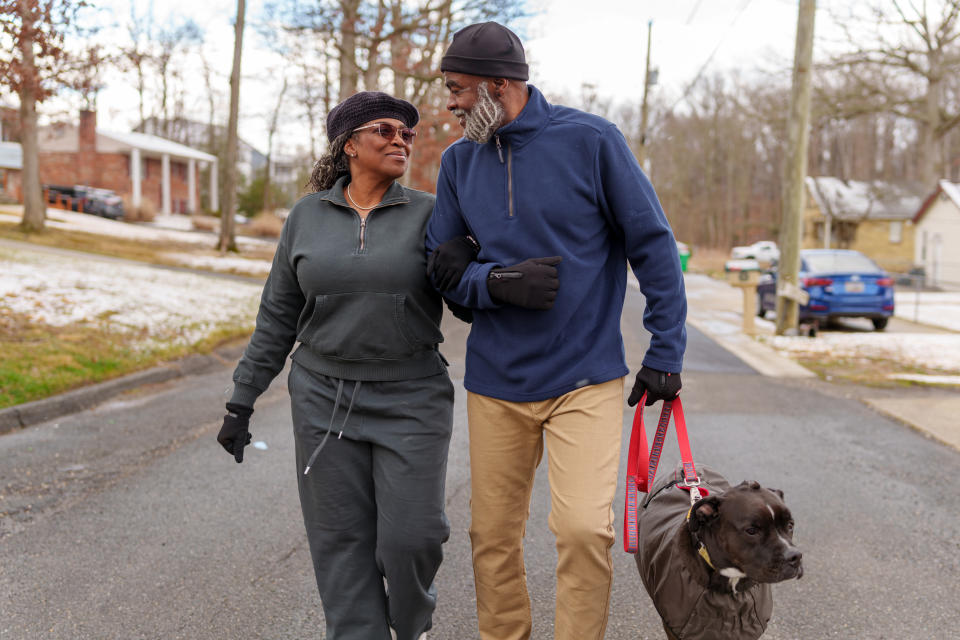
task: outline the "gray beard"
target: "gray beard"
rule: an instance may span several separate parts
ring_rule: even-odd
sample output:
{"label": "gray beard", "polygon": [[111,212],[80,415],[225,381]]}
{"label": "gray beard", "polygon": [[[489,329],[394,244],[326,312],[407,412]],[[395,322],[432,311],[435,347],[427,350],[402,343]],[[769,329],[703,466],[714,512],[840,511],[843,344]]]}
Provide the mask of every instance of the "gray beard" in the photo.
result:
{"label": "gray beard", "polygon": [[484,144],[489,141],[502,122],[505,112],[504,106],[494,99],[490,94],[485,83],[480,83],[477,88],[478,99],[474,106],[468,111],[457,109],[453,111],[455,116],[464,118],[464,137],[479,144]]}

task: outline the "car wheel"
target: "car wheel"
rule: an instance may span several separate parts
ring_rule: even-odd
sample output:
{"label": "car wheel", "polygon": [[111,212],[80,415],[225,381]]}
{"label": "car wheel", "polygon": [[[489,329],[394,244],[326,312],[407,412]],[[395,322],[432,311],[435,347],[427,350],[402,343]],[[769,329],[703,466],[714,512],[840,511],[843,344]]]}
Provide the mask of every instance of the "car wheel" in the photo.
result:
{"label": "car wheel", "polygon": [[758,293],[757,296],[757,300],[756,305],[757,309],[756,313],[757,317],[761,318],[765,318],[766,312],[762,305],[763,300],[762,299],[762,295]]}
{"label": "car wheel", "polygon": [[889,318],[884,317],[882,318],[873,318],[872,321],[875,330],[879,331],[883,331],[887,327]]}

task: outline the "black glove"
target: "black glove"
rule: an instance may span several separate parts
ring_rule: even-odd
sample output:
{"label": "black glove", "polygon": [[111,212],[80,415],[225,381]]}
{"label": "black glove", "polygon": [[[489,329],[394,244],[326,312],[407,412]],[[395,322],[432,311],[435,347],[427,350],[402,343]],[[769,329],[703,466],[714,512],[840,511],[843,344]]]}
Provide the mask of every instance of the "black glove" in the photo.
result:
{"label": "black glove", "polygon": [[243,449],[252,440],[248,429],[250,416],[254,413],[252,408],[228,402],[226,406],[228,412],[224,417],[224,421],[217,438],[218,442],[223,446],[226,451],[234,456],[237,463],[241,463],[243,459]]}
{"label": "black glove", "polygon": [[559,284],[557,266],[562,260],[561,256],[530,259],[513,266],[490,271],[487,282],[488,291],[491,297],[499,301],[530,309],[545,310],[552,308],[557,295]]}
{"label": "black glove", "polygon": [[466,323],[471,324],[473,320],[473,316],[472,309],[458,304],[444,298],[444,302],[453,315],[457,318]]}
{"label": "black glove", "polygon": [[628,406],[636,406],[646,390],[647,396],[644,406],[650,406],[660,400],[672,400],[676,398],[682,386],[680,374],[663,372],[642,366],[636,377],[632,391],[628,399]]}
{"label": "black glove", "polygon": [[457,236],[434,249],[427,261],[427,273],[437,288],[441,291],[446,291],[458,285],[468,265],[476,260],[480,248],[476,241],[470,236]]}

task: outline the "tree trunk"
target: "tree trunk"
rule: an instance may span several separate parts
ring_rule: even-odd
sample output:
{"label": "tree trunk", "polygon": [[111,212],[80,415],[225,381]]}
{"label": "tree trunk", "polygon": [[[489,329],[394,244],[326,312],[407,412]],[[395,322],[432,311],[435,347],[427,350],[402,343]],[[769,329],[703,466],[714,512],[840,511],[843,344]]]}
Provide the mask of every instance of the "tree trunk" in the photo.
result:
{"label": "tree trunk", "polygon": [[231,90],[230,109],[227,132],[226,167],[225,190],[221,212],[221,227],[219,248],[220,252],[237,251],[234,229],[234,218],[236,206],[237,176],[237,164],[239,92],[243,34],[245,11],[245,0],[238,0],[235,30],[235,43],[231,79]]}
{"label": "tree trunk", "polygon": [[21,87],[19,91],[21,130],[22,164],[21,186],[24,202],[24,212],[20,227],[27,232],[43,231],[45,224],[45,205],[39,177],[37,118],[36,107],[37,70],[35,65],[33,27],[35,21],[27,2],[21,1],[20,6],[23,34],[20,43],[23,66]]}
{"label": "tree trunk", "polygon": [[340,71],[339,94],[339,102],[356,93],[359,71],[356,59],[357,39],[356,35],[357,21],[359,17],[359,0],[341,0],[342,12],[339,67]]}

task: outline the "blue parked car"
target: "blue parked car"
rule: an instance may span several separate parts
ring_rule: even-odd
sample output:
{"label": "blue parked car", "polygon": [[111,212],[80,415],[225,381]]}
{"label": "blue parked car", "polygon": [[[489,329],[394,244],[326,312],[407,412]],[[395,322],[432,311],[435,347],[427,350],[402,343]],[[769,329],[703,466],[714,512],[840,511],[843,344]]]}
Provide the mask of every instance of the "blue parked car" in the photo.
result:
{"label": "blue parked car", "polygon": [[[800,307],[799,314],[801,322],[824,321],[842,317],[855,317],[870,318],[876,330],[883,330],[894,312],[894,280],[882,269],[862,253],[853,250],[809,249],[800,251],[799,282],[802,288],[809,293],[810,298],[807,304]],[[775,309],[776,295],[776,271],[772,270],[760,277],[758,285],[758,315],[763,316],[766,311]]]}

